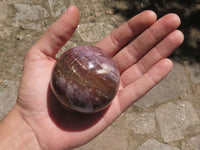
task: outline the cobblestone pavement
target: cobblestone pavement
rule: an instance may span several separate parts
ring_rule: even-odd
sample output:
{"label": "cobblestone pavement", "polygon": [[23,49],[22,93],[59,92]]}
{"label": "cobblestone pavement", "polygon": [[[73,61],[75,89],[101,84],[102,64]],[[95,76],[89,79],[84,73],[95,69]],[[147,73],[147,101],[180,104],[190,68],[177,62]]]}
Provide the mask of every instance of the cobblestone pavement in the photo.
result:
{"label": "cobblestone pavement", "polygon": [[[91,142],[77,149],[78,150],[100,150],[104,149],[115,150],[200,150],[200,144],[200,64],[196,62],[192,62],[175,59],[173,71],[158,85],[154,88],[146,95],[133,105],[123,114],[109,127],[101,134]],[[74,4],[79,7],[82,15],[80,24],[75,34],[72,38],[65,46],[66,49],[77,45],[88,44],[92,45],[125,21],[125,19],[119,14],[114,13],[113,8],[106,4],[110,3],[115,7],[119,7],[123,9],[127,7],[123,1],[103,0],[17,0],[1,0],[0,3],[0,120],[4,117],[14,104],[16,100],[16,96],[23,65],[23,60],[25,52],[32,46],[47,29],[51,23],[55,21],[69,5]]]}

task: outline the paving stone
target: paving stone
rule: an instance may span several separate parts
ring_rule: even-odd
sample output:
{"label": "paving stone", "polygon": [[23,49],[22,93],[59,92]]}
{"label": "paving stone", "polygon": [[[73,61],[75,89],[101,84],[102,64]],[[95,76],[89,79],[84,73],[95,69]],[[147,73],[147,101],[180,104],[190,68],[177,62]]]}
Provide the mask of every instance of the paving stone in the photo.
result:
{"label": "paving stone", "polygon": [[7,9],[8,9],[6,4],[2,2],[0,2],[0,11],[1,9],[0,17],[0,21],[7,18]]}
{"label": "paving stone", "polygon": [[[0,40],[4,40],[8,38],[8,36],[12,35],[11,34],[11,30],[12,32],[11,28],[7,27],[4,26],[0,24]],[[0,46],[1,48],[3,47],[1,46]]]}
{"label": "paving stone", "polygon": [[104,1],[94,0],[68,0],[69,4],[67,5],[74,5],[78,7],[81,11],[82,20],[86,20],[85,19],[89,21],[90,19],[95,20],[95,17],[98,17],[98,20],[100,16],[105,16],[105,1],[103,2]]}
{"label": "paving stone", "polygon": [[[18,81],[20,78],[22,73],[23,65],[24,55],[26,50],[28,50],[27,46],[31,43],[29,43],[21,42],[22,46],[17,46],[17,44],[9,41],[9,42],[3,44],[2,47],[3,49],[1,55],[2,56],[0,60],[1,60],[0,73],[0,78],[8,80],[13,80]],[[33,40],[32,38],[31,40]]]}
{"label": "paving stone", "polygon": [[[1,21],[5,21],[4,20],[0,20],[0,35],[0,40],[3,41],[7,40],[9,36],[11,36],[13,31],[11,27],[5,27],[5,26],[1,24]],[[1,48],[2,48],[2,44],[0,47]],[[1,11],[1,7],[0,9]]]}
{"label": "paving stone", "polygon": [[49,15],[46,9],[43,7],[39,5],[20,4],[19,4],[16,4],[14,5],[17,11],[17,12],[15,16],[13,26],[16,27],[21,27],[29,29],[35,29],[39,30],[43,29],[44,30],[46,26],[46,22],[45,18],[48,18],[49,16]]}
{"label": "paving stone", "polygon": [[151,139],[149,140],[142,145],[142,146],[137,149],[138,150],[181,150],[179,148],[173,147],[166,144],[162,143],[159,142],[154,139]]}
{"label": "paving stone", "polygon": [[40,3],[44,0],[8,0],[8,3],[13,3],[11,4],[16,3],[26,3],[24,4],[30,3],[30,4],[34,3],[35,5],[35,3],[42,4]]}
{"label": "paving stone", "polygon": [[81,38],[84,42],[96,42],[100,40],[112,31],[114,28],[113,26],[107,23],[99,22],[95,23],[84,23],[79,25],[77,29],[77,34],[79,34]]}
{"label": "paving stone", "polygon": [[180,101],[178,102],[170,102],[166,104],[164,104],[160,106],[155,110],[156,114],[156,115],[160,129],[162,138],[163,138],[164,142],[170,142],[183,139],[184,137],[184,132],[188,127],[193,125],[200,124],[200,121],[198,116],[190,102],[186,101]]}
{"label": "paving stone", "polygon": [[89,143],[81,147],[76,149],[77,150],[101,150],[105,149],[114,150],[126,150],[128,147],[128,132],[126,130],[119,128],[110,126],[101,134]]}
{"label": "paving stone", "polygon": [[0,120],[4,118],[4,117],[9,111],[15,103],[17,99],[17,95],[19,82],[18,81],[14,81],[4,80],[5,81],[0,81]]}
{"label": "paving stone", "polygon": [[124,113],[120,115],[111,125],[113,127],[119,128],[127,130],[126,123],[126,113]]}
{"label": "paving stone", "polygon": [[181,144],[181,150],[191,150],[190,146],[189,146],[188,142],[184,141],[182,141]]}
{"label": "paving stone", "polygon": [[48,0],[49,5],[51,13],[51,14],[53,17],[57,17],[61,15],[66,9],[66,2],[63,0]]}
{"label": "paving stone", "polygon": [[155,117],[154,113],[142,113],[138,114],[134,113],[130,113],[126,114],[126,121],[127,129],[131,129],[135,134],[147,134],[154,133],[155,129]]}
{"label": "paving stone", "polygon": [[200,63],[198,62],[187,62],[186,64],[191,76],[191,78],[194,84],[195,83],[200,83]]}
{"label": "paving stone", "polygon": [[[200,31],[198,28],[190,28],[188,37],[190,38],[187,40],[187,43],[192,49],[196,49],[196,51],[192,50],[189,52],[193,54],[191,55],[194,55],[194,59],[196,54],[197,53],[197,56],[200,56],[198,55],[198,51],[200,44],[199,46],[200,39],[200,35],[199,37]],[[200,9],[200,5],[199,7],[199,5],[197,5],[199,8],[197,9]],[[197,60],[199,60],[198,57],[196,57]]]}
{"label": "paving stone", "polygon": [[188,142],[192,150],[199,150],[200,148],[200,135],[196,135],[198,136],[192,137],[192,138],[188,140]]}
{"label": "paving stone", "polygon": [[186,95],[186,91],[187,92],[191,90],[191,87],[187,79],[186,74],[184,70],[184,65],[181,64],[177,62],[174,62],[174,66],[172,72],[162,81],[156,86],[148,93],[143,97],[137,101],[134,105],[135,105],[140,108],[144,108],[148,107],[165,102],[173,98]]}
{"label": "paving stone", "polygon": [[[12,10],[5,2],[0,2],[0,41],[4,41],[8,39],[10,35],[11,36],[13,34],[12,32],[12,28],[13,27],[9,26],[10,25],[12,20],[8,17],[11,16],[12,16],[13,11]],[[0,46],[1,49],[3,47],[1,46]]]}

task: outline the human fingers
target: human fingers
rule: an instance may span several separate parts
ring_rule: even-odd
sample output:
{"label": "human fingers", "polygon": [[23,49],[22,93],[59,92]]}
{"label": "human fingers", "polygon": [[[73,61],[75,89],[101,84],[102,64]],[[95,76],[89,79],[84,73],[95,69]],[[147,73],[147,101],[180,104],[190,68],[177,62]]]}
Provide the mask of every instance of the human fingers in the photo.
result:
{"label": "human fingers", "polygon": [[148,10],[149,11],[145,11],[137,15],[132,18],[127,22],[122,25],[117,29],[97,43],[96,46],[99,47],[104,50],[111,56],[112,56],[116,53],[134,38],[150,26],[155,22],[157,18],[156,14],[152,11]]}
{"label": "human fingers", "polygon": [[134,102],[140,98],[144,95],[152,88],[157,84],[165,77],[166,77],[171,70],[173,65],[172,61],[166,58],[164,59],[163,59],[157,63],[147,72],[138,79],[135,81],[129,84],[120,90],[118,95],[119,97],[119,101],[118,99],[119,105],[120,107],[121,105],[121,111],[123,111]]}
{"label": "human fingers", "polygon": [[121,73],[134,64],[138,61],[140,60],[140,58],[144,56],[148,51],[169,34],[178,28],[180,24],[180,18],[175,14],[170,14],[166,15],[157,21],[150,27],[129,44],[113,57],[114,60],[118,66]]}
{"label": "human fingers", "polygon": [[48,30],[35,45],[31,48],[29,52],[32,54],[31,56],[37,55],[42,56],[50,58],[55,58],[56,53],[60,50],[60,49],[70,38],[73,34],[79,22],[80,18],[80,14],[78,8],[74,6],[70,6],[67,10],[56,22],[52,24]]}
{"label": "human fingers", "polygon": [[182,32],[178,30],[176,30],[170,34],[161,41],[154,47],[153,47],[151,51],[150,51],[134,65],[132,66],[122,73],[121,77],[121,81],[124,86],[125,86],[131,83],[136,80],[146,72],[155,64],[161,60],[169,56],[175,49],[181,45],[184,39],[184,36]]}

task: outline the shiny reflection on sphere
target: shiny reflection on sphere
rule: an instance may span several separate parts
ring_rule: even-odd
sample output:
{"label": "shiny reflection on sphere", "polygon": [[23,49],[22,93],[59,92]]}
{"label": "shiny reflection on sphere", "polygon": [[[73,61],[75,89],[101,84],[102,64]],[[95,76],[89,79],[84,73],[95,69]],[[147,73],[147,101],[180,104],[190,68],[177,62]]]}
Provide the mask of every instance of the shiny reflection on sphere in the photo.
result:
{"label": "shiny reflection on sphere", "polygon": [[111,102],[115,96],[118,90],[119,86],[120,78],[119,71],[116,65],[113,61],[110,56],[107,55],[104,51],[99,48],[92,46],[78,46],[68,50],[61,55],[58,59],[56,63],[52,72],[51,81],[51,88],[55,95],[62,104],[68,108],[83,113],[92,113],[97,112],[106,108]]}

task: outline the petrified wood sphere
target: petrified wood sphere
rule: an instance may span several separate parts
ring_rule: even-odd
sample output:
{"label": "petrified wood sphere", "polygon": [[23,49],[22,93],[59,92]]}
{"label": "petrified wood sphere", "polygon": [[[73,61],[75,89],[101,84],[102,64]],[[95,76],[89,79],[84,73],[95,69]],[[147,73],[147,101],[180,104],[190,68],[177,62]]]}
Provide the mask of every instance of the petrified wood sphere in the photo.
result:
{"label": "petrified wood sphere", "polygon": [[118,90],[120,79],[119,71],[117,67],[110,57],[104,51],[99,48],[90,46],[78,46],[68,50],[59,57],[55,65],[52,73],[51,82],[51,87],[54,93],[60,102],[65,106],[73,110],[84,113],[91,113],[99,111],[107,107],[115,96]]}

